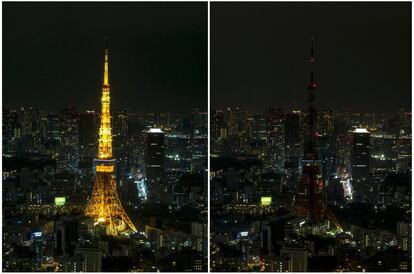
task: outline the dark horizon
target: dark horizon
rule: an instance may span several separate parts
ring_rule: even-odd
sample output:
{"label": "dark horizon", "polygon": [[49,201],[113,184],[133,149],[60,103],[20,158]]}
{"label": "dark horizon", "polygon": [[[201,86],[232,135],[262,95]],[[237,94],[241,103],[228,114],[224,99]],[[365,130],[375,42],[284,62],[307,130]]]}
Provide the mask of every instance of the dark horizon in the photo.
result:
{"label": "dark horizon", "polygon": [[[200,108],[196,107],[191,109],[190,108],[182,111],[178,110],[170,110],[172,111],[164,110],[156,110],[142,107],[138,108],[127,108],[129,107],[121,108],[115,108],[111,107],[111,113],[122,111],[126,111],[133,114],[143,113],[148,114],[148,113],[161,114],[185,115],[193,113],[193,111],[197,110],[201,112],[205,112],[209,111],[205,108]],[[18,110],[22,108],[27,109],[31,108],[35,109],[39,109],[45,111],[49,113],[57,113],[66,109],[72,109],[81,113],[82,112],[91,111],[95,111],[99,113],[101,112],[100,105],[92,108],[78,108],[75,106],[64,106],[57,108],[45,108],[33,105],[23,105],[21,106],[17,106],[7,107],[3,106],[3,110]]]}
{"label": "dark horizon", "polygon": [[80,109],[99,109],[102,83],[105,36],[109,35],[110,64],[111,104],[112,109],[128,108],[135,110],[144,108],[156,112],[171,112],[180,113],[191,112],[192,108],[207,109],[207,3],[131,3],[17,3],[5,2],[3,6],[3,108],[15,108],[23,106],[32,106],[54,111],[70,106]]}
{"label": "dark horizon", "polygon": [[[287,106],[269,105],[262,108],[256,108],[248,107],[237,105],[221,106],[209,109],[212,111],[217,111],[224,110],[228,108],[240,108],[240,109],[257,113],[261,113],[274,108],[279,109],[283,111],[299,111],[308,112],[308,107],[305,100],[302,106]],[[401,107],[394,110],[388,110],[384,111],[380,110],[371,110],[373,111],[365,110],[358,110],[350,108],[337,108],[319,107],[316,101],[316,111],[325,111],[329,110],[335,113],[340,114],[359,113],[372,114],[370,113],[389,115],[394,114],[402,110],[405,112],[412,112],[412,109],[410,107],[409,109]]]}
{"label": "dark horizon", "polygon": [[234,105],[241,107],[262,110],[271,106],[307,108],[307,85],[309,81],[309,55],[311,43],[311,37],[315,37],[315,52],[316,62],[315,77],[319,87],[316,93],[316,107],[320,109],[343,109],[350,108],[358,111],[391,113],[403,108],[411,111],[411,2],[369,3],[348,2],[344,3],[292,2],[240,3],[211,3],[211,108],[216,109]]}

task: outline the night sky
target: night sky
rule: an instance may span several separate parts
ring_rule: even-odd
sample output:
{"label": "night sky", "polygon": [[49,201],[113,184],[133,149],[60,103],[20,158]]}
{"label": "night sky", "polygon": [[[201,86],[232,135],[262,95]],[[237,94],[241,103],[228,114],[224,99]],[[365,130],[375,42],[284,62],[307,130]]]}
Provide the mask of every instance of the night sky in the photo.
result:
{"label": "night sky", "polygon": [[99,108],[103,71],[104,37],[109,34],[110,54],[110,78],[112,102],[112,108],[120,108],[143,109],[167,112],[187,112],[196,107],[207,110],[207,3],[139,3],[126,2],[122,3],[3,3],[3,107],[35,106],[54,111],[69,105],[79,109]]}
{"label": "night sky", "polygon": [[229,106],[239,106],[259,110],[272,106],[291,107],[302,107],[306,102],[307,85],[309,81],[309,57],[311,36],[315,36],[316,77],[319,87],[317,91],[317,107],[322,108],[332,108],[338,110],[349,108],[358,111],[393,112],[402,107],[411,110],[411,3],[271,3],[212,3],[211,11],[211,108],[219,108]]}

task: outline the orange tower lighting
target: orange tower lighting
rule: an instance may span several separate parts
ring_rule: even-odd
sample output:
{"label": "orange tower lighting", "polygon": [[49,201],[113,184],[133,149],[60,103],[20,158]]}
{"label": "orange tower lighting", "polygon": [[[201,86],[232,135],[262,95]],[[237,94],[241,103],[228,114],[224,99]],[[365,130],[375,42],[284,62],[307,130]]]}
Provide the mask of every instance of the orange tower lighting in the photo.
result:
{"label": "orange tower lighting", "polygon": [[93,191],[90,199],[85,211],[85,215],[94,219],[95,225],[106,226],[106,234],[114,236],[118,236],[120,232],[130,230],[137,233],[136,228],[124,210],[117,194],[116,183],[114,172],[115,168],[115,160],[112,156],[112,136],[111,127],[110,104],[109,66],[109,51],[106,37],[104,72],[104,79],[102,88],[101,107],[101,119],[99,131],[99,145],[97,158],[94,161],[96,168],[96,173]]}

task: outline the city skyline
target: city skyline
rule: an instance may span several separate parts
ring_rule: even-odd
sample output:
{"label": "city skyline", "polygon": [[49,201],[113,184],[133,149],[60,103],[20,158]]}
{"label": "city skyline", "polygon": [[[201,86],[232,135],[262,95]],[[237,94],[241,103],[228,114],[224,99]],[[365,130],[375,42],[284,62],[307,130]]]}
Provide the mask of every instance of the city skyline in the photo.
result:
{"label": "city skyline", "polygon": [[9,272],[303,272],[412,272],[412,177],[411,36],[411,2],[209,2],[33,2],[3,3],[2,206],[2,271]]}
{"label": "city skyline", "polygon": [[393,112],[400,108],[411,109],[411,82],[411,14],[410,3],[288,3],[284,2],[250,3],[218,3],[212,2],[211,10],[211,110],[232,106],[247,107],[257,110],[273,106],[303,108],[306,104],[304,87],[308,79],[306,58],[310,44],[310,38],[315,37],[315,51],[318,57],[317,61],[316,76],[321,82],[317,95],[319,109],[346,109],[351,108],[355,111],[382,112]]}
{"label": "city skyline", "polygon": [[411,140],[410,71],[410,15],[409,4],[373,3],[305,3],[301,2],[223,3],[213,2],[211,6],[211,38],[210,183],[210,267],[213,272],[368,272],[412,271],[411,238],[411,197],[412,181]]}
{"label": "city skyline", "polygon": [[3,199],[3,271],[35,272],[148,272],[207,271],[208,230],[207,171],[208,148],[207,87],[206,3],[7,3],[2,5],[5,12],[4,35],[4,72],[2,129],[3,181],[2,185]]}

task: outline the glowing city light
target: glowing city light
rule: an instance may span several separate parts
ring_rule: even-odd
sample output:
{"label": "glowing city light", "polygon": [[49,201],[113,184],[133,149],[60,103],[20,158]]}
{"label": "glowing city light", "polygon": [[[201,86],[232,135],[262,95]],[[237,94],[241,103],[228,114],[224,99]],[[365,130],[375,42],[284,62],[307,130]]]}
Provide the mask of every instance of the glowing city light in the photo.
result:
{"label": "glowing city light", "polygon": [[267,206],[271,204],[272,202],[272,197],[261,197],[261,205],[263,206]]}
{"label": "glowing city light", "polygon": [[150,128],[149,131],[151,133],[163,133],[163,131],[159,128]]}
{"label": "glowing city light", "polygon": [[66,201],[66,197],[55,197],[55,205],[57,206],[61,206],[65,205]]}
{"label": "glowing city light", "polygon": [[369,133],[367,129],[365,128],[356,128],[355,131],[355,133]]}

